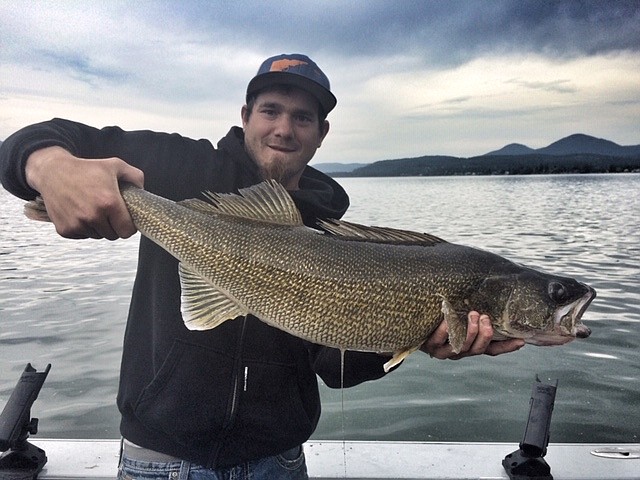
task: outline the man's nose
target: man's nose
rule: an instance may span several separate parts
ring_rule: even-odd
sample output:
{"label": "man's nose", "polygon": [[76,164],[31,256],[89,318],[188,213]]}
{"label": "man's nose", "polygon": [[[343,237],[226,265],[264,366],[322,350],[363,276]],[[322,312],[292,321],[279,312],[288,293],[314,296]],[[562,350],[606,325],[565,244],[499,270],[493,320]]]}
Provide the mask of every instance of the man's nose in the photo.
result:
{"label": "man's nose", "polygon": [[293,120],[290,115],[283,114],[278,117],[276,124],[275,133],[278,135],[285,137],[289,137],[293,136]]}

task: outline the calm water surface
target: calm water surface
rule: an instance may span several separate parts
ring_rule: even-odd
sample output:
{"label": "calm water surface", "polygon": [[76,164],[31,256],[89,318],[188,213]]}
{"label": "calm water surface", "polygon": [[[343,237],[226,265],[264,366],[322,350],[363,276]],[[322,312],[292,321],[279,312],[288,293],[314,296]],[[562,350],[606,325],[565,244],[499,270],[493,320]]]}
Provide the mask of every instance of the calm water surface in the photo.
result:
{"label": "calm water surface", "polygon": [[[640,239],[638,215],[640,208],[640,175],[623,175],[560,175],[556,176],[341,179],[353,202],[346,219],[356,222],[425,231],[454,242],[484,248],[521,263],[577,278],[594,287],[599,294],[583,319],[593,332],[590,338],[552,349],[528,346],[518,352],[494,358],[479,357],[454,361],[436,361],[421,353],[413,354],[399,370],[383,379],[342,391],[322,388],[324,412],[315,438],[378,440],[520,441],[526,419],[531,386],[536,374],[543,380],[559,380],[550,438],[555,442],[639,442],[640,438]],[[41,437],[118,437],[118,414],[115,404],[121,344],[136,264],[137,238],[122,241],[66,240],[57,236],[51,226],[22,219],[22,202],[0,189],[0,405],[4,405],[27,361],[40,370],[48,363],[54,364],[32,414],[39,417]]]}

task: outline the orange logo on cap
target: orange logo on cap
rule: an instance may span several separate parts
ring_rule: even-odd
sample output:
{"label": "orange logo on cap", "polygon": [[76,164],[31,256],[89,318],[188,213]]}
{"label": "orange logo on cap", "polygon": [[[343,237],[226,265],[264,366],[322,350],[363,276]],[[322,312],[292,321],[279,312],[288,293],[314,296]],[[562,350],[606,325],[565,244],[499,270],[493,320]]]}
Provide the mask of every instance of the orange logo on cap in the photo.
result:
{"label": "orange logo on cap", "polygon": [[293,67],[300,65],[307,65],[307,62],[299,60],[291,59],[284,59],[275,61],[271,64],[270,71],[285,71]]}

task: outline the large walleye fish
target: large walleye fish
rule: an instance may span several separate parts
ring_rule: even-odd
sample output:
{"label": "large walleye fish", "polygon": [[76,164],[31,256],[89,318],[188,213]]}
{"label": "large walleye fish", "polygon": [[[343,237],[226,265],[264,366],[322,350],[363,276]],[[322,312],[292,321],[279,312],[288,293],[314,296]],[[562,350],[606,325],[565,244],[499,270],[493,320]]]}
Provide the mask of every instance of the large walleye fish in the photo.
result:
{"label": "large walleye fish", "polygon": [[321,221],[322,232],[304,226],[298,210],[286,190],[277,182],[269,181],[240,191],[241,195],[208,193],[210,203],[194,199],[176,203],[129,185],[121,187],[122,195],[138,230],[178,259],[182,291],[182,313],[186,326],[193,330],[212,329],[227,320],[251,313],[266,323],[309,341],[343,350],[389,352],[395,355],[384,367],[388,370],[421,346],[443,319],[448,320],[449,338],[454,352],[459,352],[466,338],[467,313],[473,309],[491,316],[496,339],[519,338],[536,345],[558,345],[589,336],[591,331],[579,320],[597,293],[594,289],[573,279],[539,272],[486,251],[447,242],[432,235],[388,228],[362,226],[342,221]]}

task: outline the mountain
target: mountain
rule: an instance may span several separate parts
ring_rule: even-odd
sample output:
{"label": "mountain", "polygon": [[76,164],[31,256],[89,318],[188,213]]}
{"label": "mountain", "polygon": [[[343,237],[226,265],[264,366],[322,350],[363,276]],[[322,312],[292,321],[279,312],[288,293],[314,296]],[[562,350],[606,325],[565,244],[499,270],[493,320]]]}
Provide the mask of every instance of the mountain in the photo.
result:
{"label": "mountain", "polygon": [[364,163],[320,163],[311,165],[313,167],[322,172],[326,174],[331,173],[348,173],[353,171],[368,164]]}
{"label": "mountain", "polygon": [[511,143],[498,150],[487,153],[486,156],[497,155],[525,155],[535,153],[535,150],[525,145],[516,143]]}
{"label": "mountain", "polygon": [[438,156],[429,156],[392,160],[379,161],[357,169],[352,172],[330,173],[335,177],[387,177],[410,176],[444,176],[467,175],[517,175],[573,173],[616,173],[631,172],[640,173],[640,155],[633,157],[617,157],[606,155],[590,154],[551,155],[535,153],[524,155],[487,155],[465,158]]}
{"label": "mountain", "polygon": [[[637,161],[630,164],[623,159],[640,159],[640,145],[622,146],[611,141],[583,134],[573,134],[550,144],[544,148],[534,149],[519,143],[511,143],[498,150],[474,157],[462,158],[439,156],[427,156],[405,159],[386,160],[370,163],[321,163],[311,165],[324,173],[336,176],[427,175],[459,174],[463,172],[481,174],[504,171],[517,172],[523,169],[532,170],[531,164],[536,163],[535,172],[544,173],[556,169],[560,171],[614,171],[629,169],[636,170]],[[596,156],[619,158],[623,163],[601,159],[602,166],[597,166]]]}
{"label": "mountain", "polygon": [[583,154],[588,154],[603,155],[615,157],[630,157],[640,155],[640,145],[628,146],[622,146],[611,141],[583,134],[574,134],[561,139],[543,148],[535,149],[519,144],[510,144],[498,150],[487,153],[484,156],[541,154],[557,156]]}
{"label": "mountain", "polygon": [[563,155],[579,153],[590,153],[603,155],[620,156],[628,156],[640,153],[640,145],[625,147],[608,140],[597,138],[582,134],[574,134],[557,141],[544,148],[538,150],[539,153],[554,155]]}
{"label": "mountain", "polygon": [[628,146],[621,146],[611,141],[582,134],[574,134],[559,140],[543,148],[533,149],[525,145],[514,143],[484,155],[466,158],[442,156],[427,156],[380,161],[365,165],[350,172],[331,172],[332,176],[367,177],[479,175],[516,175],[566,173],[603,173],[640,172],[640,145]]}

